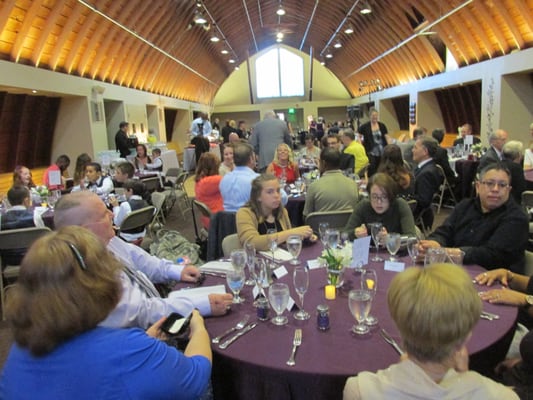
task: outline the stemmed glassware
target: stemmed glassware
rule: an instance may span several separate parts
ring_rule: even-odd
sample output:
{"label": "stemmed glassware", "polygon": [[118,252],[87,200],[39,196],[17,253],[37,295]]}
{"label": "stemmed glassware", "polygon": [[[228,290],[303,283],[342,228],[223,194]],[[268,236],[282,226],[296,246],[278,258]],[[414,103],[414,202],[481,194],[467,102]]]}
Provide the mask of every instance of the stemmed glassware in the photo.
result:
{"label": "stemmed glassware", "polygon": [[[372,299],[374,298],[377,292],[378,281],[376,271],[372,269],[367,269],[362,272],[361,285],[361,289],[366,291],[372,295]],[[375,326],[378,322],[378,318],[369,314],[365,319],[365,323],[370,326]]]}
{"label": "stemmed glassware", "polygon": [[275,283],[269,287],[269,300],[273,309],[276,311],[277,316],[271,320],[273,324],[278,325],[284,325],[288,323],[288,318],[282,314],[288,304],[289,298],[289,288],[287,284],[281,283]]}
{"label": "stemmed glassware", "polygon": [[384,261],[383,260],[379,255],[380,236],[383,227],[382,223],[378,222],[372,222],[374,223],[370,223],[366,224],[370,227],[370,231],[375,247],[376,245],[376,252],[375,256],[371,259],[371,261],[378,262]]}
{"label": "stemmed glassware", "polygon": [[[267,266],[263,258],[256,257],[254,260],[255,261],[252,267],[252,275],[254,279],[256,287],[259,291],[260,295],[266,298],[266,295],[263,289],[269,286]],[[254,306],[257,305],[255,300],[254,302]]]}
{"label": "stemmed glassware", "polygon": [[244,302],[244,299],[239,296],[240,291],[243,287],[245,278],[244,269],[239,269],[235,268],[230,270],[226,272],[226,279],[228,286],[234,295],[233,300],[233,304],[239,304]]}
{"label": "stemmed glassware", "polygon": [[331,249],[336,249],[338,246],[340,237],[340,233],[339,230],[333,229],[327,229],[326,231],[327,241],[328,247]]}
{"label": "stemmed glassware", "polygon": [[240,270],[244,270],[247,260],[247,256],[245,251],[241,249],[237,249],[239,250],[235,250],[231,251],[230,257],[232,265],[233,265],[234,269]]}
{"label": "stemmed glassware", "polygon": [[298,235],[290,235],[287,239],[287,248],[289,252],[293,258],[290,262],[290,264],[294,265],[298,265],[301,263],[298,259],[299,254],[300,254],[302,247],[302,240],[300,236]]}
{"label": "stemmed glassware", "polygon": [[319,223],[319,231],[320,239],[325,249],[327,242],[327,237],[326,233],[329,228],[329,223],[327,222],[323,222]]}
{"label": "stemmed glassware", "polygon": [[310,318],[310,314],[304,310],[304,296],[308,288],[309,284],[309,275],[307,267],[296,267],[293,272],[293,281],[295,290],[298,295],[300,300],[301,306],[298,312],[294,316],[295,319],[302,320],[306,320]]}
{"label": "stemmed glassware", "polygon": [[386,246],[388,251],[391,255],[389,259],[391,261],[396,261],[398,260],[394,257],[400,248],[401,244],[401,235],[398,233],[388,233],[385,238],[386,242]]}
{"label": "stemmed glassware", "polygon": [[356,289],[358,290],[351,290],[349,293],[349,308],[352,314],[358,323],[352,327],[352,332],[360,335],[368,333],[369,329],[364,323],[370,311],[371,307],[372,299],[372,295],[368,291],[362,290]]}
{"label": "stemmed glassware", "polygon": [[276,266],[275,257],[275,252],[277,248],[277,230],[275,229],[268,229],[267,231],[267,235],[271,235],[269,237],[269,246],[272,253],[272,263],[271,267],[273,270]]}
{"label": "stemmed glassware", "polygon": [[408,252],[413,264],[417,264],[416,263],[419,253],[419,242],[417,238],[416,237],[412,237],[408,239],[407,247],[408,251]]}
{"label": "stemmed glassware", "polygon": [[256,251],[254,244],[250,241],[249,241],[245,243],[244,248],[246,255],[246,264],[248,267],[250,278],[245,281],[245,285],[248,286],[253,286],[254,284],[254,279],[252,279],[253,272],[252,274],[253,266],[255,261]]}

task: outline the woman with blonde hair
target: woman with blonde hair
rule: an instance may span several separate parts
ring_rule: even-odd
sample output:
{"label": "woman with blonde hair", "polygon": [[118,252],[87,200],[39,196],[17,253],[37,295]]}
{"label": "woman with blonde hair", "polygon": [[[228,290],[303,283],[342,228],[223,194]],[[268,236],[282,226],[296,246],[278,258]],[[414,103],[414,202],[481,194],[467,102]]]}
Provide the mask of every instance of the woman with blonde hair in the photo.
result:
{"label": "woman with blonde hair", "polygon": [[298,165],[294,161],[293,157],[293,153],[289,146],[284,143],[282,143],[277,146],[277,149],[274,156],[274,160],[268,166],[266,172],[275,176],[279,179],[283,181],[288,184],[294,183],[299,177],[299,172]]}
{"label": "woman with blonde hair", "polygon": [[517,395],[510,389],[468,369],[468,353],[466,345],[479,318],[482,308],[481,301],[469,275],[462,267],[449,264],[435,264],[426,268],[416,267],[409,268],[394,277],[388,290],[387,299],[389,311],[400,333],[403,346],[406,352],[398,363],[377,372],[362,372],[356,377],[349,378],[345,386],[343,400],[388,398],[400,400],[417,398],[424,399],[472,399],[477,400],[518,399]]}
{"label": "woman with blonde hair", "polygon": [[160,330],[163,318],[146,331],[139,329],[112,329],[98,326],[118,304],[121,294],[120,272],[123,267],[99,239],[86,229],[78,226],[68,226],[44,236],[34,243],[23,260],[17,284],[8,294],[6,315],[15,339],[0,379],[0,399],[73,399],[120,398],[161,399],[166,398],[195,399],[205,392],[211,372],[211,352],[208,334],[200,315],[195,310],[192,317],[190,340],[184,354],[160,340],[165,336]]}
{"label": "woman with blonde hair", "polygon": [[33,182],[32,175],[30,169],[23,165],[19,165],[15,167],[13,174],[13,182],[12,186],[24,186],[29,189],[36,187],[35,183]]}

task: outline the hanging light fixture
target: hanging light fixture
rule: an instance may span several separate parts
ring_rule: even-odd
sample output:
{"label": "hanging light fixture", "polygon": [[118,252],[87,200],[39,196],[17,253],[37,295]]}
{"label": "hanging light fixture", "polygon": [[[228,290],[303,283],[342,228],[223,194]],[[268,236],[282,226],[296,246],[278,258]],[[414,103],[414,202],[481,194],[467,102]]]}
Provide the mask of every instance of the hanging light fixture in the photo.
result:
{"label": "hanging light fixture", "polygon": [[220,51],[222,52],[220,53],[225,55],[229,53],[229,51],[225,48],[224,48]]}
{"label": "hanging light fixture", "polygon": [[215,33],[210,39],[211,42],[215,42],[215,43],[220,41],[220,39]]}
{"label": "hanging light fixture", "polygon": [[236,61],[234,59],[230,59],[227,61],[231,64],[234,64]]}
{"label": "hanging light fixture", "polygon": [[348,25],[344,31],[344,33],[348,34],[352,34],[354,31],[353,27],[350,25]]}
{"label": "hanging light fixture", "polygon": [[195,24],[202,25],[206,23],[207,23],[207,21],[206,19],[200,11],[196,11],[193,20]]}
{"label": "hanging light fixture", "polygon": [[366,1],[363,6],[361,10],[360,9],[360,13],[364,15],[369,14],[373,11],[372,10],[368,1]]}
{"label": "hanging light fixture", "polygon": [[338,48],[337,49],[342,47],[342,43],[339,41],[338,41],[334,44],[334,48]]}
{"label": "hanging light fixture", "polygon": [[286,12],[283,8],[281,4],[280,4],[276,12],[276,13],[278,16],[282,16],[286,14]]}
{"label": "hanging light fixture", "polygon": [[328,52],[325,57],[328,58],[333,58],[333,55],[332,54]]}

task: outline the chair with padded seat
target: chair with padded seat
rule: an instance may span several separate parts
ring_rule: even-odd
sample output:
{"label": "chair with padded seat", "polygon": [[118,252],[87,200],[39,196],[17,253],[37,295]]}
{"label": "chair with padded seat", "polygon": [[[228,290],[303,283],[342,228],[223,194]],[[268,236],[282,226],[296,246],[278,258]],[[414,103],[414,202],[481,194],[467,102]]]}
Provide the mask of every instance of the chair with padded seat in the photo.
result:
{"label": "chair with padded seat", "polygon": [[[125,217],[120,226],[117,233],[123,240],[128,241],[121,236],[120,233],[140,233],[145,229],[152,223],[156,210],[155,206],[149,206],[133,211]],[[129,242],[140,246],[142,242],[142,237]]]}
{"label": "chair with padded seat", "polygon": [[1,268],[0,279],[0,298],[2,317],[5,320],[5,296],[7,289],[13,286],[14,282],[18,277],[20,268],[19,264],[24,253],[37,239],[52,231],[48,228],[32,227],[28,228],[5,230],[0,232],[0,264]]}
{"label": "chair with padded seat", "polygon": [[331,211],[325,211],[313,212],[306,216],[305,224],[311,226],[311,227],[315,233],[319,233],[319,224],[323,222],[329,223],[329,227],[333,229],[342,229],[346,224],[349,218],[353,211],[352,209],[345,209],[347,210]]}
{"label": "chair with padded seat", "polygon": [[238,234],[232,234],[225,237],[222,242],[222,248],[224,256],[224,258],[229,258],[233,250],[241,249],[243,247],[242,246],[238,237]]}
{"label": "chair with padded seat", "polygon": [[204,227],[201,216],[210,220],[212,216],[212,213],[209,207],[204,203],[198,200],[194,199],[192,202],[192,211],[194,228],[197,242],[201,242],[207,240],[208,234],[208,230]]}

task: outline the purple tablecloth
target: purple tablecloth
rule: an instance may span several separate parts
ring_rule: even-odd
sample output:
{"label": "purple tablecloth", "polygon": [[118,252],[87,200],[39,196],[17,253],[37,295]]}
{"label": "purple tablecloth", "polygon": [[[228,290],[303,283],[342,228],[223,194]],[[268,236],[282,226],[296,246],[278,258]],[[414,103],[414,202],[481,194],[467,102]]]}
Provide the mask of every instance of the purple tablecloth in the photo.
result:
{"label": "purple tablecloth", "polygon": [[[269,322],[259,322],[259,326],[246,334],[225,350],[221,350],[214,344],[213,385],[216,399],[340,399],[346,378],[364,370],[376,371],[398,361],[398,355],[391,346],[384,342],[378,332],[379,328],[384,328],[399,342],[399,333],[389,315],[386,303],[386,291],[395,273],[384,270],[382,263],[371,263],[368,267],[376,270],[378,275],[378,291],[370,313],[379,318],[379,326],[369,335],[363,338],[355,337],[350,331],[355,321],[349,310],[347,296],[355,281],[355,275],[350,271],[343,289],[337,292],[337,300],[325,301],[323,287],[326,280],[326,273],[324,269],[310,271],[310,286],[305,298],[305,309],[313,315],[309,321],[297,321],[286,311],[290,322],[281,328]],[[512,335],[517,314],[516,308],[484,303],[484,310],[500,314],[500,319],[493,321],[480,320],[468,345],[469,353],[474,356],[506,337]],[[252,316],[251,321],[256,319],[250,287],[245,287],[243,293],[246,303],[232,306],[232,311],[225,317],[207,319],[206,324],[212,338],[233,326],[247,313]],[[316,308],[317,304],[327,304],[330,309],[331,328],[324,332],[316,328]],[[303,341],[296,354],[296,366],[290,367],[285,364],[290,354],[295,327],[303,329]],[[317,258],[322,249],[322,245],[318,243],[303,249],[300,259],[305,260]],[[298,302],[292,283],[292,267],[286,264],[289,274],[278,280],[289,284],[292,297]],[[471,266],[466,269],[474,277],[483,268]],[[221,283],[222,279],[209,277],[205,284]],[[504,344],[503,355],[509,343],[507,339]]]}

